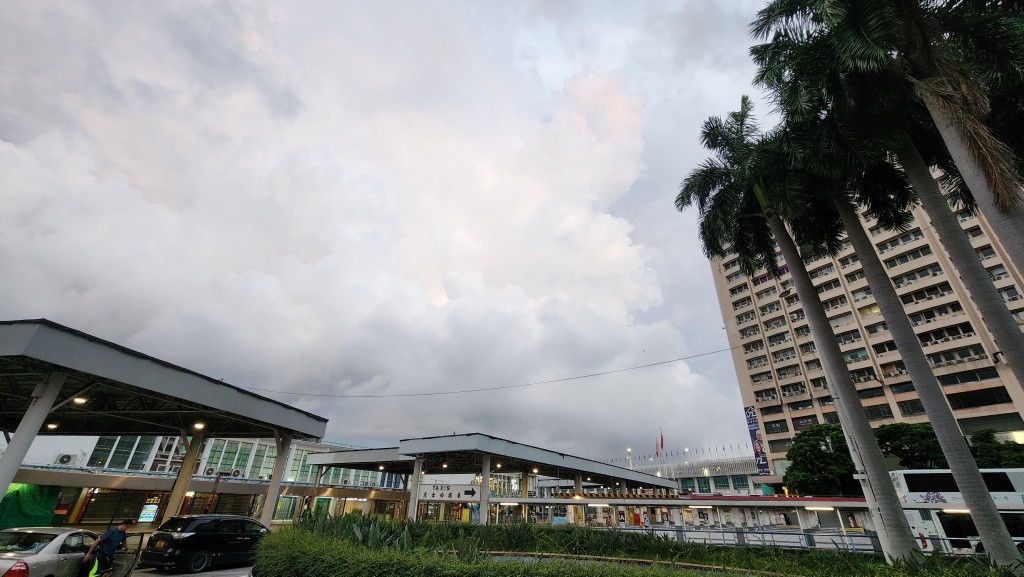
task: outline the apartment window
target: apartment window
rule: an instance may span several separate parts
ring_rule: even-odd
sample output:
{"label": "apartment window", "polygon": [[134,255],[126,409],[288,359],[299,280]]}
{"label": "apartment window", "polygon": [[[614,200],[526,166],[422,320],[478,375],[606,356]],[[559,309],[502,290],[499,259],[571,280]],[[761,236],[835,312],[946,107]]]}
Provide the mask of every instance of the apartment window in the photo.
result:
{"label": "apartment window", "polygon": [[823,422],[825,423],[836,424],[841,423],[838,416],[839,415],[835,412],[822,413]]}
{"label": "apartment window", "polygon": [[731,477],[734,490],[744,490],[749,489],[749,480],[747,476],[743,475],[734,475]]}
{"label": "apartment window", "polygon": [[983,347],[980,345],[972,345],[970,346],[953,349],[927,355],[928,360],[935,366],[943,366],[971,360],[979,360],[987,357]]}
{"label": "apartment window", "polygon": [[772,286],[767,289],[757,292],[755,296],[758,300],[762,300],[778,293],[777,287]]}
{"label": "apartment window", "polygon": [[856,290],[852,293],[852,295],[854,302],[858,302],[864,300],[868,298],[873,294],[870,287],[864,287],[864,288]]}
{"label": "apartment window", "polygon": [[923,234],[919,228],[908,232],[898,237],[889,240],[885,242],[876,244],[879,253],[883,253],[893,249],[899,246],[907,244],[923,238]]}
{"label": "apartment window", "polygon": [[776,400],[778,399],[778,394],[776,389],[772,388],[771,389],[761,390],[755,392],[755,402],[764,402]]}
{"label": "apartment window", "polygon": [[772,335],[768,338],[768,342],[769,346],[774,346],[793,340],[789,331],[784,331],[784,332]]}
{"label": "apartment window", "polygon": [[998,291],[1000,295],[1005,302],[1010,302],[1020,300],[1021,296],[1016,286],[1011,286],[1005,289],[1001,289]]}
{"label": "apartment window", "polygon": [[862,347],[842,354],[846,363],[852,363],[868,359],[868,354],[865,348]]}
{"label": "apartment window", "polygon": [[811,384],[814,388],[827,388],[827,380],[823,377],[818,377],[810,380]]}
{"label": "apartment window", "polygon": [[800,345],[800,349],[801,353],[806,354],[814,353],[816,350],[816,346],[813,341]]}
{"label": "apartment window", "polygon": [[748,369],[752,369],[762,367],[768,365],[768,359],[766,355],[762,355],[747,361],[747,365]]}
{"label": "apartment window", "polygon": [[776,301],[767,305],[760,307],[760,311],[762,315],[767,315],[781,310],[781,302]]}
{"label": "apartment window", "polygon": [[744,345],[744,352],[748,354],[765,348],[763,340],[758,340],[751,343]]}
{"label": "apartment window", "polygon": [[869,367],[848,371],[851,377],[855,382],[864,382],[870,380],[876,380],[877,378],[874,369],[870,367]]}
{"label": "apartment window", "polygon": [[889,341],[884,343],[873,345],[874,352],[878,355],[883,355],[889,352],[895,351],[898,349],[893,341]]}
{"label": "apartment window", "polygon": [[887,324],[884,322],[880,322],[865,327],[866,330],[871,336],[880,332],[887,332],[888,330]]}
{"label": "apartment window", "polygon": [[683,490],[692,493],[696,492],[696,486],[694,478],[682,478],[681,481]]}
{"label": "apartment window", "polygon": [[827,311],[834,309],[839,308],[848,304],[848,300],[845,295],[840,295],[838,297],[824,301],[822,304],[823,308]]}
{"label": "apartment window", "polygon": [[791,411],[797,411],[802,410],[809,409],[813,408],[813,401],[808,399],[808,400],[797,401],[792,403],[789,403],[788,406]]}
{"label": "apartment window", "polygon": [[781,439],[777,440],[769,440],[769,452],[774,453],[786,453],[792,444],[792,439]]}
{"label": "apartment window", "polygon": [[772,354],[774,362],[780,362],[796,358],[796,353],[795,348],[791,347],[777,351]]}
{"label": "apartment window", "polygon": [[752,305],[752,299],[748,296],[733,302],[732,307],[734,311],[742,309],[748,307]]}
{"label": "apartment window", "polygon": [[997,265],[987,270],[993,281],[997,281],[1002,279],[1009,275],[1004,265]]}
{"label": "apartment window", "polygon": [[735,287],[730,290],[730,296],[736,296],[749,290],[748,285],[744,283]]}
{"label": "apartment window", "polygon": [[756,319],[756,311],[749,311],[736,316],[737,324],[743,324],[752,321]]}
{"label": "apartment window", "polygon": [[860,316],[865,318],[868,317],[881,314],[880,308],[878,304],[871,304],[866,306],[858,308],[858,313]]}
{"label": "apartment window", "polygon": [[973,408],[998,404],[1011,403],[1012,401],[1005,387],[999,386],[985,389],[947,395],[951,407],[955,410]]}
{"label": "apartment window", "polygon": [[922,333],[917,336],[924,346],[933,345],[937,345],[945,342],[949,342],[971,336],[975,334],[973,327],[970,322],[966,322],[955,325]]}
{"label": "apartment window", "polygon": [[760,409],[760,412],[763,417],[771,415],[779,414],[783,413],[783,405],[775,405]]}
{"label": "apartment window", "polygon": [[903,253],[895,257],[883,261],[887,269],[888,268],[892,268],[932,254],[932,249],[928,246],[922,246],[922,247]]}
{"label": "apartment window", "polygon": [[794,332],[797,338],[800,338],[808,336],[811,334],[809,326],[805,325],[795,328]]}
{"label": "apartment window", "polygon": [[770,274],[763,274],[753,279],[753,286],[757,286],[766,282],[767,282],[773,278]]}
{"label": "apartment window", "polygon": [[731,274],[726,277],[727,283],[730,284],[739,280],[745,276],[742,272],[736,272]]}
{"label": "apartment window", "polygon": [[834,404],[834,400],[832,396],[826,396],[818,399],[818,403],[820,407],[833,406]]}
{"label": "apartment window", "polygon": [[893,417],[893,413],[890,404],[886,403],[882,404],[864,407],[864,410],[868,420],[879,420]]}
{"label": "apartment window", "polygon": [[730,477],[726,476],[717,475],[712,478],[714,488],[717,490],[720,489],[729,489],[729,478]]}
{"label": "apartment window", "polygon": [[818,294],[835,289],[843,287],[840,281],[836,279],[833,279],[821,284],[816,287],[816,290]]}
{"label": "apartment window", "polygon": [[909,293],[900,297],[902,302],[906,305],[923,301],[931,300],[952,292],[951,287],[948,282],[944,282],[937,285]]}
{"label": "apartment window", "polygon": [[853,313],[846,313],[829,319],[830,325],[834,328],[853,322]]}
{"label": "apartment window", "polygon": [[800,302],[799,296],[795,294],[786,297],[785,301],[787,305],[791,307],[795,305]]}
{"label": "apartment window", "polygon": [[788,378],[802,374],[799,365],[789,365],[789,366],[781,368],[776,371],[779,379],[784,379]]}
{"label": "apartment window", "polygon": [[765,421],[765,432],[768,434],[772,434],[788,432],[789,430],[788,424],[786,420],[778,420],[774,421]]}
{"label": "apartment window", "polygon": [[923,279],[940,275],[943,272],[939,264],[929,266],[892,278],[893,284],[898,288],[907,285],[912,285]]}
{"label": "apartment window", "polygon": [[893,384],[891,387],[892,392],[895,394],[899,394],[914,391],[915,389],[913,383],[909,381],[901,383]]}
{"label": "apartment window", "polygon": [[773,330],[785,326],[786,324],[784,317],[780,316],[764,322],[765,330]]}
{"label": "apartment window", "polygon": [[853,254],[839,260],[840,267],[844,269],[849,267],[854,264],[859,262],[859,257],[857,254]]}
{"label": "apartment window", "polygon": [[835,335],[836,340],[838,344],[843,345],[851,343],[862,340],[861,333],[857,329],[845,332]]}
{"label": "apartment window", "polygon": [[772,372],[762,372],[751,375],[751,379],[753,383],[769,381],[773,380]]}
{"label": "apartment window", "polygon": [[831,264],[818,268],[808,273],[811,279],[816,279],[824,277],[834,273],[836,268]]}
{"label": "apartment window", "polygon": [[755,335],[759,334],[760,330],[759,326],[755,325],[754,326],[748,327],[741,330],[740,333],[741,338],[748,338]]}
{"label": "apartment window", "polygon": [[790,313],[790,322],[796,322],[805,318],[806,316],[804,311],[801,309],[794,312]]}
{"label": "apartment window", "polygon": [[844,275],[848,283],[852,283],[858,280],[865,278],[864,271],[860,269],[854,272]]}
{"label": "apartment window", "polygon": [[896,402],[902,416],[910,416],[924,413],[926,412],[923,405],[919,399],[911,399],[909,400]]}
{"label": "apartment window", "polygon": [[918,313],[909,314],[908,317],[914,326],[917,326],[931,322],[938,317],[959,314],[963,311],[962,304],[955,302],[948,305],[943,305],[935,308],[922,311]]}
{"label": "apartment window", "polygon": [[858,397],[862,399],[876,398],[885,396],[884,387],[874,387],[858,391]]}
{"label": "apartment window", "polygon": [[984,234],[979,226],[974,226],[964,231],[968,238],[978,238]]}
{"label": "apartment window", "polygon": [[821,361],[817,359],[813,359],[806,362],[805,363],[806,370],[810,371],[811,370],[818,370],[822,368]]}
{"label": "apartment window", "polygon": [[979,257],[982,261],[990,259],[996,256],[994,249],[990,245],[986,245],[976,250]]}
{"label": "apartment window", "polygon": [[727,271],[734,269],[739,267],[739,264],[738,259],[733,259],[723,265],[724,270]]}

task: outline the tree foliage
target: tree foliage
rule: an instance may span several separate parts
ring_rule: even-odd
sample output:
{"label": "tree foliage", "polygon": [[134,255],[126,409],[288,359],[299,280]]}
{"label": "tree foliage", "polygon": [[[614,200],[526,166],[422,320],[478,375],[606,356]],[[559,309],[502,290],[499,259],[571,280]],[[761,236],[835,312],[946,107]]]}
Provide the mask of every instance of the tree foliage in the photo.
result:
{"label": "tree foliage", "polygon": [[884,454],[899,458],[899,466],[904,468],[915,469],[947,468],[947,464],[940,445],[931,426],[926,423],[913,424],[907,423],[895,423],[878,427],[875,431],[875,435]]}
{"label": "tree foliage", "polygon": [[855,470],[841,427],[837,424],[819,424],[807,427],[796,434],[787,454],[787,458],[791,463],[784,476],[783,482],[789,491],[804,495],[822,496],[826,495],[862,496],[859,484],[853,477]]}
{"label": "tree foliage", "polygon": [[1024,446],[1011,441],[1001,442],[995,437],[995,431],[990,429],[979,430],[971,436],[971,450],[980,468],[1015,468],[1024,467]]}

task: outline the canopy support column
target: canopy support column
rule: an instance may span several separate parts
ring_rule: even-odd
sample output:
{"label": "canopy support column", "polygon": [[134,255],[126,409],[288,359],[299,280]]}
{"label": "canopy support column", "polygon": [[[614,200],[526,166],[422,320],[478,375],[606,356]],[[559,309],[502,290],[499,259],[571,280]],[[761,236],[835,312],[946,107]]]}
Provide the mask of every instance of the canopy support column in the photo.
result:
{"label": "canopy support column", "polygon": [[264,500],[263,509],[260,516],[260,520],[262,524],[270,528],[280,491],[281,484],[285,468],[288,460],[291,447],[292,437],[291,433],[283,433],[275,429],[275,440],[277,448],[277,453],[274,468]]}
{"label": "canopy support column", "polygon": [[66,375],[62,373],[50,373],[45,383],[38,383],[31,394],[32,400],[7,447],[0,457],[0,500],[2,500],[7,491],[38,432],[43,425],[66,381]]}
{"label": "canopy support column", "polygon": [[490,504],[489,500],[490,496],[490,454],[482,454],[481,474],[482,480],[480,491],[480,505],[479,520],[481,525],[488,525],[490,520],[489,518]]}
{"label": "canopy support column", "polygon": [[419,499],[420,483],[423,461],[420,456],[415,456],[413,472],[410,479],[407,478],[406,484],[410,493],[407,516],[410,521],[415,521],[417,516]]}
{"label": "canopy support column", "polygon": [[187,449],[173,486],[161,519],[161,524],[170,518],[180,513],[182,503],[194,473],[199,454],[204,441],[205,433],[197,430],[189,441],[186,431],[182,430],[179,434],[182,443],[187,445]]}

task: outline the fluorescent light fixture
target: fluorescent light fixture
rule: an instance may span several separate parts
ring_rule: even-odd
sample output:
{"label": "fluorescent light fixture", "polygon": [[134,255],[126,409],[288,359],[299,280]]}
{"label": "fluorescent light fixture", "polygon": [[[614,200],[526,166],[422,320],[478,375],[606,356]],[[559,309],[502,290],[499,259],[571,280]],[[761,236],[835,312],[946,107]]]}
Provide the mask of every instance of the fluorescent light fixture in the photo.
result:
{"label": "fluorescent light fixture", "polygon": [[968,514],[971,512],[967,509],[942,509],[943,514],[944,513],[951,514]]}
{"label": "fluorescent light fixture", "polygon": [[58,424],[56,423],[48,423],[45,427],[49,430],[54,430],[58,428]]}
{"label": "fluorescent light fixture", "polygon": [[520,504],[516,502],[500,502],[502,503],[498,503],[502,506],[519,506]]}
{"label": "fluorescent light fixture", "polygon": [[198,422],[194,423],[193,428],[197,430],[203,430],[205,427],[205,423],[201,422]]}
{"label": "fluorescent light fixture", "polygon": [[609,504],[603,503],[588,503],[587,506],[590,507],[601,508],[605,507],[609,507]]}
{"label": "fluorescent light fixture", "polygon": [[826,506],[808,506],[804,508],[809,511],[834,511],[835,509],[834,507]]}
{"label": "fluorescent light fixture", "polygon": [[694,509],[709,509],[713,508],[712,506],[708,505],[691,505],[687,508]]}
{"label": "fluorescent light fixture", "polygon": [[73,403],[76,404],[81,405],[86,403],[87,399],[83,397],[76,397],[73,399]]}
{"label": "fluorescent light fixture", "polygon": [[448,464],[447,463],[443,463],[442,466],[442,468],[447,468],[448,466]]}

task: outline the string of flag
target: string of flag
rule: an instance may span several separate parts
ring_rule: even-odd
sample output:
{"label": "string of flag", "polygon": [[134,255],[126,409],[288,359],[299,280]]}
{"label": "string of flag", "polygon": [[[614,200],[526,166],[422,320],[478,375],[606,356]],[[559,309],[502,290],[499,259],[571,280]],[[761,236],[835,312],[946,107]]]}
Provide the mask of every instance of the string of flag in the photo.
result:
{"label": "string of flag", "polygon": [[612,464],[622,464],[641,465],[649,461],[657,460],[662,463],[671,458],[696,459],[696,460],[737,456],[744,456],[753,455],[749,441],[738,443],[708,445],[703,447],[676,449],[666,450],[664,431],[660,429],[654,444],[654,450],[649,453],[640,453],[601,459],[596,459],[601,462]]}

